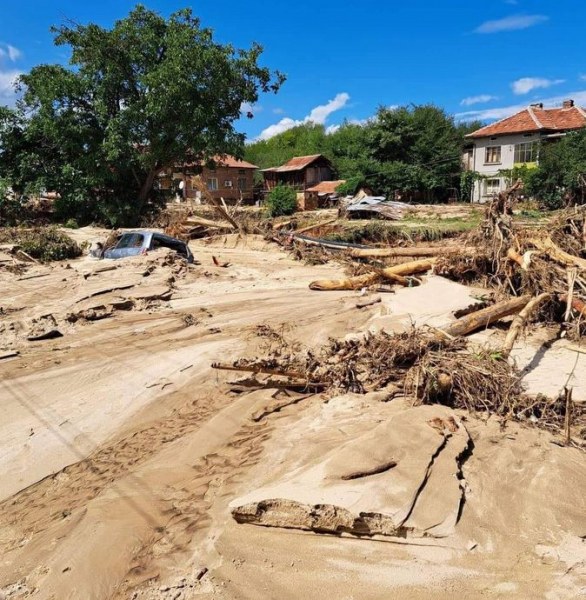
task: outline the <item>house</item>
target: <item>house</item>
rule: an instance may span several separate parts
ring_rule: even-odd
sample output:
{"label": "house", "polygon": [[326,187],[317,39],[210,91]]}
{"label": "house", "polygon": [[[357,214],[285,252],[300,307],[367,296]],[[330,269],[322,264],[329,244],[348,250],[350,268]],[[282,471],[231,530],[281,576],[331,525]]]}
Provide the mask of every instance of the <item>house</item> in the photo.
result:
{"label": "house", "polygon": [[286,185],[294,188],[299,192],[304,192],[309,188],[322,182],[332,180],[333,168],[329,160],[320,154],[306,156],[294,157],[282,166],[263,169],[264,184],[265,192],[269,191],[278,185]]}
{"label": "house", "polygon": [[203,189],[216,199],[222,198],[228,203],[237,201],[252,202],[254,198],[254,174],[258,167],[245,161],[227,155],[222,157],[216,156],[213,160],[213,164],[200,161],[188,161],[178,164],[174,167],[163,172],[159,176],[160,189],[176,191],[178,195],[184,199],[192,199],[201,200]]}
{"label": "house", "polygon": [[305,190],[304,206],[305,210],[311,210],[317,208],[323,208],[332,205],[338,198],[337,188],[346,182],[346,180],[336,180],[332,181],[324,181]]}
{"label": "house", "polygon": [[537,165],[539,143],[553,141],[570,132],[586,126],[586,111],[575,104],[573,100],[565,100],[561,108],[544,108],[542,103],[531,105],[522,111],[472,132],[466,136],[470,142],[463,158],[464,166],[482,176],[474,184],[471,202],[485,202],[507,187],[507,176],[502,172],[524,165],[528,167]]}

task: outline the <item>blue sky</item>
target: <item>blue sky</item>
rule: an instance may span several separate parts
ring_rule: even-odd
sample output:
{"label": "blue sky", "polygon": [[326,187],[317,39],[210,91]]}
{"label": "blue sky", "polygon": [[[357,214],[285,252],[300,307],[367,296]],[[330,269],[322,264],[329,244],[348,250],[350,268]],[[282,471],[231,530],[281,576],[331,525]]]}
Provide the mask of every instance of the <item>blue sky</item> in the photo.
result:
{"label": "blue sky", "polygon": [[[372,115],[378,106],[433,102],[462,119],[497,119],[538,100],[556,106],[567,96],[586,106],[586,35],[586,1],[567,0],[554,3],[544,0],[345,0],[297,0],[293,2],[257,0],[203,0],[189,5],[221,42],[230,42],[241,48],[256,40],[264,46],[263,64],[286,73],[287,81],[277,95],[263,95],[253,109],[254,120],[243,119],[238,126],[251,139],[264,138],[308,119],[333,128],[345,120],[362,121]],[[107,27],[127,14],[136,3],[125,0],[19,0],[0,0],[0,104],[13,102],[9,84],[15,75],[39,63],[66,62],[66,49],[53,47],[49,27],[68,18],[82,23],[95,22]],[[187,5],[176,0],[152,0],[144,5],[165,15]]]}

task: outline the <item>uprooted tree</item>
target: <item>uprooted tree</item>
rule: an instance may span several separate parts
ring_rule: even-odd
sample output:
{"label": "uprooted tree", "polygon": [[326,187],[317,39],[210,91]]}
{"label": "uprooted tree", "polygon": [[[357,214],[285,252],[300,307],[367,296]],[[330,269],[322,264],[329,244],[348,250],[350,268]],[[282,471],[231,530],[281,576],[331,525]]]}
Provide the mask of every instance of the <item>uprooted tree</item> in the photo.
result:
{"label": "uprooted tree", "polygon": [[209,160],[215,155],[242,154],[244,136],[235,130],[234,123],[241,117],[243,105],[256,103],[261,92],[276,92],[284,80],[282,75],[257,64],[263,49],[255,42],[248,51],[216,43],[210,29],[202,28],[190,9],[179,10],[167,19],[139,5],[109,30],[94,24],[82,25],[72,23],[53,28],[56,46],[71,46],[70,66],[40,65],[20,77],[18,85],[23,94],[15,110],[0,110],[0,171],[10,179],[14,189],[25,192],[36,187],[56,190],[61,195],[57,207],[61,217],[73,217],[82,222],[95,220],[117,225],[134,224],[140,217],[156,208],[160,200],[155,184],[157,174],[188,156],[194,160]]}

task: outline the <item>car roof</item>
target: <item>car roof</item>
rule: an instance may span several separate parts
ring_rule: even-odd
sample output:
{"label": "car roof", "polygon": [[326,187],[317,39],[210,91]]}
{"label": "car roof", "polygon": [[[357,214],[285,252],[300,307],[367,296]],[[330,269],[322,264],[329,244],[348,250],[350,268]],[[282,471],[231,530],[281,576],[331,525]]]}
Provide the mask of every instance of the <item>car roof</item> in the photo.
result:
{"label": "car roof", "polygon": [[134,230],[132,231],[124,232],[122,235],[130,234],[128,235],[138,234],[150,237],[157,236],[157,237],[167,241],[171,241],[175,242],[184,243],[183,241],[168,235],[154,231],[150,230]]}

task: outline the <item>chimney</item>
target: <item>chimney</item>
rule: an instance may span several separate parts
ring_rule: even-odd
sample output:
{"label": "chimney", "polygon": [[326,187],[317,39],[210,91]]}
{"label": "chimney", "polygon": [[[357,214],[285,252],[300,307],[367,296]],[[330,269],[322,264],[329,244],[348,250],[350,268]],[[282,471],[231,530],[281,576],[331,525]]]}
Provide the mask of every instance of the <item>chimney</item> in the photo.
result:
{"label": "chimney", "polygon": [[531,108],[543,109],[543,103],[533,103],[535,104],[530,104]]}
{"label": "chimney", "polygon": [[572,99],[566,99],[565,101],[564,99],[563,105],[562,105],[564,109],[568,109],[574,107],[574,100]]}

